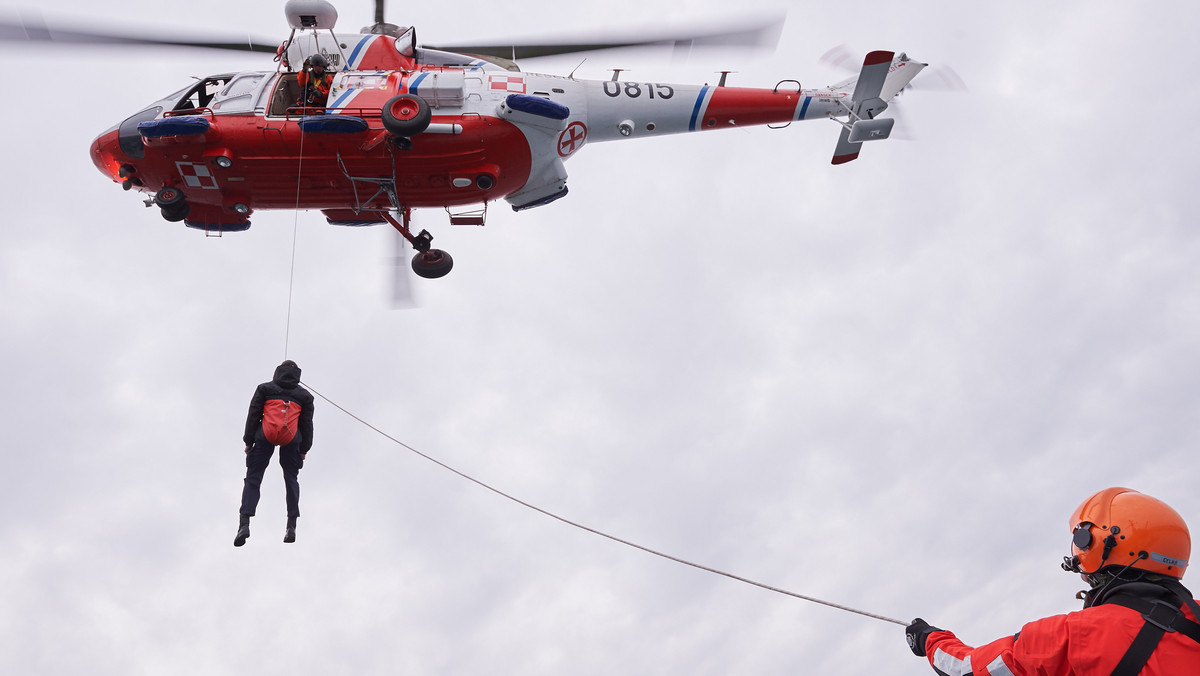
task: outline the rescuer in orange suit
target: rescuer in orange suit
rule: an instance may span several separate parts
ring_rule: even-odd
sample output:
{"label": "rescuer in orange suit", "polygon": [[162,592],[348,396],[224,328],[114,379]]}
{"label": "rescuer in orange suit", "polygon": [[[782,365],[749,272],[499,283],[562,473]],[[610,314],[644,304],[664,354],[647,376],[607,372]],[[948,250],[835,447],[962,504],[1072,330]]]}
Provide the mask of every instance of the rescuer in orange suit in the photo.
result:
{"label": "rescuer in orange suit", "polygon": [[331,87],[333,75],[326,72],[330,64],[324,55],[314,54],[305,59],[303,68],[297,76],[297,83],[300,88],[300,97],[296,105],[306,108],[322,108],[326,106]]}
{"label": "rescuer in orange suit", "polygon": [[1091,589],[1078,595],[1084,602],[1083,610],[1030,622],[1016,634],[976,648],[965,645],[952,632],[941,630],[918,618],[905,629],[909,646],[917,656],[926,656],[937,673],[946,676],[1070,676],[1177,676],[1200,673],[1200,607],[1180,581],[1187,567],[1191,544],[1188,527],[1178,513],[1161,501],[1130,489],[1114,487],[1093,494],[1077,508],[1070,519],[1072,556],[1064,557],[1063,570],[1080,573]]}

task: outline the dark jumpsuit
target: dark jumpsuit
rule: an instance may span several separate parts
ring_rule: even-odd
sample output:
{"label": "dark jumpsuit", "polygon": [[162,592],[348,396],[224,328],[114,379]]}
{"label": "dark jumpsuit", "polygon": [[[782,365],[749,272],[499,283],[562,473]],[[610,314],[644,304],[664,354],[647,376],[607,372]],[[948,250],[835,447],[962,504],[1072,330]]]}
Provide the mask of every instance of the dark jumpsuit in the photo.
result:
{"label": "dark jumpsuit", "polygon": [[254,517],[260,497],[260,487],[265,471],[276,448],[264,436],[262,426],[264,406],[268,400],[278,399],[297,402],[301,407],[297,433],[293,440],[280,448],[280,464],[283,469],[288,517],[299,517],[299,494],[298,472],[303,466],[303,457],[312,446],[313,396],[299,384],[301,370],[296,365],[283,364],[276,368],[272,381],[258,385],[250,404],[243,441],[250,448],[246,457],[247,472],[244,482],[240,514]]}

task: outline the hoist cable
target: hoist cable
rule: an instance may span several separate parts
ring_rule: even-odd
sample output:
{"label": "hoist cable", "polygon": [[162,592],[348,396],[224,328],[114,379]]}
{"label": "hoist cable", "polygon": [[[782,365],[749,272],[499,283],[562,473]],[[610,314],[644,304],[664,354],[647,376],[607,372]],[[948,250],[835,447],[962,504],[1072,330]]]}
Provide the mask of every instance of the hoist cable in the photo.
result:
{"label": "hoist cable", "polygon": [[301,382],[311,392],[356,421],[394,443],[443,468],[504,498],[571,526],[659,557],[771,591],[799,599],[907,627],[909,622],[853,608],[843,605],[786,590],[690,561],[640,545],[565,518],[522,500],[462,472],[426,454],[391,436],[348,410],[319,392],[307,383]]}
{"label": "hoist cable", "polygon": [[298,232],[298,223],[302,173],[304,142],[305,134],[302,127],[299,132],[301,136],[297,175],[295,209],[294,208],[293,236],[290,266],[287,311],[285,333],[284,360],[287,360],[290,335],[290,326],[294,285],[294,277]]}

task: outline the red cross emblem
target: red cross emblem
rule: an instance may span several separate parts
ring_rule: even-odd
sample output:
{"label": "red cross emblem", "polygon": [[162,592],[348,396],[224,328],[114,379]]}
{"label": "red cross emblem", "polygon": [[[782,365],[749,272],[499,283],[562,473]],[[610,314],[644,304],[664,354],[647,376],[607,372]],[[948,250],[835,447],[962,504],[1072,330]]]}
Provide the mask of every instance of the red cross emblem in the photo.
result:
{"label": "red cross emblem", "polygon": [[503,91],[509,93],[517,93],[522,94],[526,92],[526,88],[524,78],[520,76],[490,76],[489,81],[491,90]]}
{"label": "red cross emblem", "polygon": [[574,121],[560,134],[558,141],[558,154],[564,158],[572,154],[584,144],[587,136],[587,127],[582,121]]}

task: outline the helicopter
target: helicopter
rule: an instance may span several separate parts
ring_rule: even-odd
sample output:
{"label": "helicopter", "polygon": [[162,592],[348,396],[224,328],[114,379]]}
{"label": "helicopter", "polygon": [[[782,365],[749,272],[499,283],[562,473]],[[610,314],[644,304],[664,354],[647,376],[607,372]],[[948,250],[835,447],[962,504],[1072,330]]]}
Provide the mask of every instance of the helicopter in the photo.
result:
{"label": "helicopter", "polygon": [[[568,195],[565,163],[590,143],[821,119],[841,125],[831,163],[842,164],[858,158],[862,143],[889,138],[895,120],[879,116],[925,66],[902,53],[879,50],[867,53],[857,76],[823,88],[807,88],[788,78],[769,88],[727,87],[725,72],[716,86],[623,80],[619,69],[607,81],[523,72],[516,59],[639,44],[428,46],[418,42],[415,28],[384,23],[381,2],[376,3],[375,24],[357,33],[337,33],[337,9],[325,0],[289,0],[283,8],[292,33],[277,48],[264,43],[187,43],[197,46],[275,52],[276,69],[221,73],[198,80],[140,110],[95,137],[89,151],[98,171],[125,189],[147,194],[146,207],[158,207],[164,219],[215,235],[247,230],[255,210],[320,210],[330,224],[344,226],[392,225],[415,251],[410,266],[419,277],[438,279],[451,271],[453,258],[433,245],[429,231],[411,232],[413,209],[445,209],[452,225],[485,225],[488,205],[504,199],[515,212],[545,206]],[[317,101],[305,98],[305,81],[321,77],[320,64],[328,64],[327,94]],[[56,39],[79,42],[113,41],[110,37],[60,31]],[[54,39],[49,32],[24,27],[26,39]],[[131,38],[126,42],[185,44]]]}

